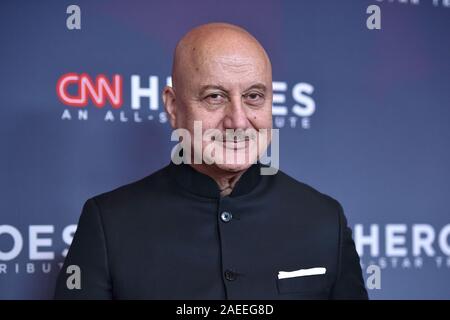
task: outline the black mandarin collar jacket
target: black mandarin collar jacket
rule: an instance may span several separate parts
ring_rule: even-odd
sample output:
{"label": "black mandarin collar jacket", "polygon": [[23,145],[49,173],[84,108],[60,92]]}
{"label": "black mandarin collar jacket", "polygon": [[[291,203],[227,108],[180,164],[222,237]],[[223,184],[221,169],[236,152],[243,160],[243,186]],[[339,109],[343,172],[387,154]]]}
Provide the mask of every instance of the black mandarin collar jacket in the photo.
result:
{"label": "black mandarin collar jacket", "polygon": [[[185,164],[171,164],[141,180],[92,198],[85,203],[73,241],[57,281],[55,298],[60,299],[367,299],[358,256],[341,206],[337,201],[294,179],[280,171],[276,175],[260,176],[260,164],[254,164],[241,176],[230,196],[220,197],[220,191],[214,180]],[[280,270],[289,272],[320,267],[324,273],[303,276],[277,277]],[[80,267],[81,288],[68,288],[67,283],[74,280],[66,270],[72,264]]]}

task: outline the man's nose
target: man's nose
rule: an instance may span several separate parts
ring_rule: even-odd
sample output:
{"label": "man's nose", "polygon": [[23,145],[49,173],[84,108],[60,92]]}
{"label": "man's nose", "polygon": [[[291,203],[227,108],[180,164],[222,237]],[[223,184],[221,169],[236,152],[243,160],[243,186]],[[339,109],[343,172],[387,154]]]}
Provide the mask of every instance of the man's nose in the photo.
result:
{"label": "man's nose", "polygon": [[248,129],[248,119],[245,107],[240,96],[236,96],[231,99],[231,103],[227,107],[226,114],[224,120],[224,125],[225,129]]}

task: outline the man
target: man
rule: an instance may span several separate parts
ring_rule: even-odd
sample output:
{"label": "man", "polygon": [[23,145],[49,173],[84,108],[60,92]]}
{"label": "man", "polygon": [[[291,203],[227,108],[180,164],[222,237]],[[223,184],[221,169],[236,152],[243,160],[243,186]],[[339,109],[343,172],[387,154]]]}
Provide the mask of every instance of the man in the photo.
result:
{"label": "man", "polygon": [[[212,129],[223,133],[218,139],[203,140],[190,150],[183,150],[183,155],[190,163],[177,165],[173,163],[142,180],[90,199],[85,204],[73,242],[57,282],[55,298],[116,299],[367,299],[367,293],[364,287],[359,260],[342,208],[337,201],[291,178],[280,171],[273,175],[261,175],[262,166],[254,161],[267,146],[269,140],[263,135],[248,137],[244,135],[228,136],[228,130],[240,132],[250,129],[258,132],[272,127],[272,86],[271,63],[265,51],[255,38],[239,27],[221,23],[212,23],[195,28],[185,35],[176,47],[172,72],[173,86],[164,88],[163,99],[172,127],[194,134],[196,123],[200,123],[203,135]],[[79,266],[81,282],[78,288],[71,286],[71,272],[65,271],[72,265]],[[224,161],[226,152],[235,160],[241,154],[247,161]],[[260,148],[255,153],[250,146],[256,141]],[[213,153],[202,152],[211,147],[215,147]]]}

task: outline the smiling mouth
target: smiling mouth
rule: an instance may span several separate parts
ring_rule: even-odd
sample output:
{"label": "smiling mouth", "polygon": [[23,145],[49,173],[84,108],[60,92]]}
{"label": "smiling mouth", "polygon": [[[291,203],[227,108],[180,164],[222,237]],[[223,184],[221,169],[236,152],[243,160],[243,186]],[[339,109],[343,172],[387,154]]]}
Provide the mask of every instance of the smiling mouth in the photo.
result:
{"label": "smiling mouth", "polygon": [[250,140],[247,136],[246,138],[237,140],[238,139],[232,140],[223,140],[224,148],[235,150],[238,150],[245,149],[249,147]]}

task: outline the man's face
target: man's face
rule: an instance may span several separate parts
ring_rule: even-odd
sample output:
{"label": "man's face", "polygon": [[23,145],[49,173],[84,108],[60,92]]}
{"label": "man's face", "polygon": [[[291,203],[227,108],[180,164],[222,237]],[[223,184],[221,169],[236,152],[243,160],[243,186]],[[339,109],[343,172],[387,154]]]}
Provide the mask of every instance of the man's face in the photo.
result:
{"label": "man's face", "polygon": [[[247,168],[255,161],[258,154],[264,152],[270,140],[270,129],[272,125],[272,82],[270,65],[264,56],[251,51],[249,55],[242,49],[230,54],[230,50],[225,54],[218,53],[200,54],[193,57],[191,65],[185,68],[180,80],[175,89],[177,110],[176,127],[189,129],[193,138],[194,130],[194,121],[201,121],[203,134],[209,129],[217,129],[223,134],[224,144],[220,141],[202,141],[203,159],[210,157],[210,153],[205,151],[212,147],[217,148],[214,157],[217,167],[223,170],[232,171],[239,171]],[[257,151],[252,147],[257,147],[258,141],[257,137],[239,137],[239,133],[248,129],[252,130],[268,129],[266,144],[260,139],[260,147]],[[228,129],[237,130],[237,138],[227,136]],[[239,157],[245,159],[244,163],[237,163]],[[217,149],[222,151],[217,155]],[[200,149],[193,152],[199,153]],[[233,139],[239,142],[229,141]]]}

